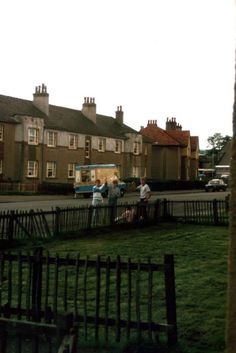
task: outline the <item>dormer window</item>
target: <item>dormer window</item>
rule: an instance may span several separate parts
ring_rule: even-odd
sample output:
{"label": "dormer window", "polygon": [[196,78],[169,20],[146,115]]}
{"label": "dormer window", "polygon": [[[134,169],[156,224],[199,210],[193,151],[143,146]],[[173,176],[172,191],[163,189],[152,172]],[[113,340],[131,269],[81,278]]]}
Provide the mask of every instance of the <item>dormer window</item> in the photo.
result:
{"label": "dormer window", "polygon": [[98,151],[101,152],[105,152],[106,146],[106,139],[102,138],[99,138],[98,143]]}
{"label": "dormer window", "polygon": [[77,135],[73,134],[69,134],[69,149],[77,149]]}
{"label": "dormer window", "polygon": [[121,141],[119,140],[115,140],[115,153],[121,153]]}
{"label": "dormer window", "polygon": [[29,128],[28,131],[28,144],[34,145],[38,145],[39,141],[39,130],[36,128]]}
{"label": "dormer window", "polygon": [[140,143],[138,142],[134,142],[133,147],[133,154],[138,155],[140,154]]}
{"label": "dormer window", "polygon": [[57,133],[52,131],[48,131],[47,134],[47,146],[50,147],[56,147],[57,141]]}

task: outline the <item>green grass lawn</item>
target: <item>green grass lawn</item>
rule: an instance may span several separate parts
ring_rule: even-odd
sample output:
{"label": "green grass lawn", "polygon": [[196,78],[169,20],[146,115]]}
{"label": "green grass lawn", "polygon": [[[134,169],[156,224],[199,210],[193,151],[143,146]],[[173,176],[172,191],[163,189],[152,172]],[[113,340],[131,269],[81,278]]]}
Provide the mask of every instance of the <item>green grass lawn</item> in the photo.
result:
{"label": "green grass lawn", "polygon": [[[222,227],[175,224],[162,224],[159,226],[130,230],[100,232],[96,234],[71,239],[51,240],[41,245],[52,254],[57,253],[61,256],[68,254],[73,258],[78,252],[83,259],[87,254],[92,259],[98,254],[102,256],[109,256],[114,260],[118,254],[123,261],[129,257],[134,261],[139,259],[146,262],[148,257],[155,262],[162,262],[164,254],[175,254],[176,290],[178,334],[179,345],[177,351],[185,353],[224,353],[224,331],[225,323],[227,267],[228,227]],[[28,244],[26,249],[30,249],[33,244]]]}

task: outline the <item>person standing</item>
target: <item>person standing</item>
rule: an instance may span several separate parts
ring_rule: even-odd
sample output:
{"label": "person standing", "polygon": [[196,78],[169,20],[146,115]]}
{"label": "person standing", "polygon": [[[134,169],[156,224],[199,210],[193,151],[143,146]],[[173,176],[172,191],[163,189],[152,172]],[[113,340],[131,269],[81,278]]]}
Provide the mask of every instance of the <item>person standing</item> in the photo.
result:
{"label": "person standing", "polygon": [[140,207],[140,215],[139,219],[142,220],[146,220],[148,216],[147,217],[147,212],[148,200],[149,200],[151,196],[151,192],[150,188],[146,182],[146,181],[145,177],[141,177],[140,180],[140,184],[137,188],[140,192],[139,209]]}
{"label": "person standing", "polygon": [[95,226],[98,224],[99,218],[99,212],[98,207],[102,205],[103,201],[102,193],[105,191],[107,183],[106,182],[101,185],[101,183],[100,179],[98,179],[95,181],[95,185],[93,186],[93,190],[92,205],[94,208],[92,216],[92,225]]}
{"label": "person standing", "polygon": [[108,185],[108,205],[111,206],[115,206],[117,205],[117,201],[120,196],[120,190],[119,188],[117,179],[114,179],[111,184]]}
{"label": "person standing", "polygon": [[117,179],[113,179],[112,183],[108,185],[108,203],[110,214],[110,220],[111,224],[113,223],[116,217],[116,211],[117,201],[120,196],[120,190],[118,185],[118,181]]}

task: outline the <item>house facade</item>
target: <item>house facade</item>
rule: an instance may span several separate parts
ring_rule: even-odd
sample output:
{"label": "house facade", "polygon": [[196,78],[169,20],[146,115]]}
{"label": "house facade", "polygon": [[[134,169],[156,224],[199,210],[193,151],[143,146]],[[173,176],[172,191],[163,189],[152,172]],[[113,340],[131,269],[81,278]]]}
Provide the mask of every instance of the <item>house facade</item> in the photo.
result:
{"label": "house facade", "polygon": [[6,181],[43,184],[43,182],[60,183],[74,183],[76,164],[111,163],[117,164],[121,178],[145,176],[151,177],[151,164],[152,144],[144,138],[142,134],[124,124],[124,114],[121,106],[116,107],[115,118],[98,114],[94,98],[86,97],[83,102],[81,111],[49,104],[49,95],[44,84],[35,88],[32,101],[0,95],[0,181]]}
{"label": "house facade", "polygon": [[149,120],[147,126],[141,128],[140,133],[144,136],[148,137],[152,142],[152,155],[151,172],[152,178],[160,180],[196,180],[198,175],[199,145],[197,136],[191,136],[189,131],[182,130],[182,126],[177,123],[175,118],[167,118],[166,123],[166,129],[161,129],[157,124],[157,120]]}

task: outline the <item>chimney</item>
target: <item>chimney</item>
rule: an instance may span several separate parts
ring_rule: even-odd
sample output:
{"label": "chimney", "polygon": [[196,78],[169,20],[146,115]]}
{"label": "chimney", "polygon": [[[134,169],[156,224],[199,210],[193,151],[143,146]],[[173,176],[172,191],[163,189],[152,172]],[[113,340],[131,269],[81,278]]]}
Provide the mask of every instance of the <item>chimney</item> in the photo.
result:
{"label": "chimney", "polygon": [[152,126],[157,127],[157,120],[148,120],[148,122],[147,126]]}
{"label": "chimney", "polygon": [[177,122],[176,129],[177,130],[182,130],[182,125],[181,125],[178,123]]}
{"label": "chimney", "polygon": [[123,123],[123,116],[124,114],[122,110],[122,106],[117,106],[116,116],[116,120],[118,124],[122,125]]}
{"label": "chimney", "polygon": [[47,92],[47,88],[43,83],[42,86],[36,86],[35,88],[35,92],[33,95],[33,104],[40,110],[48,116],[49,114],[49,95]]}
{"label": "chimney", "polygon": [[88,97],[84,97],[84,102],[82,108],[82,112],[85,116],[96,124],[96,109],[95,98]]}
{"label": "chimney", "polygon": [[166,130],[176,130],[177,128],[176,118],[174,117],[170,118],[167,118],[166,123]]}

